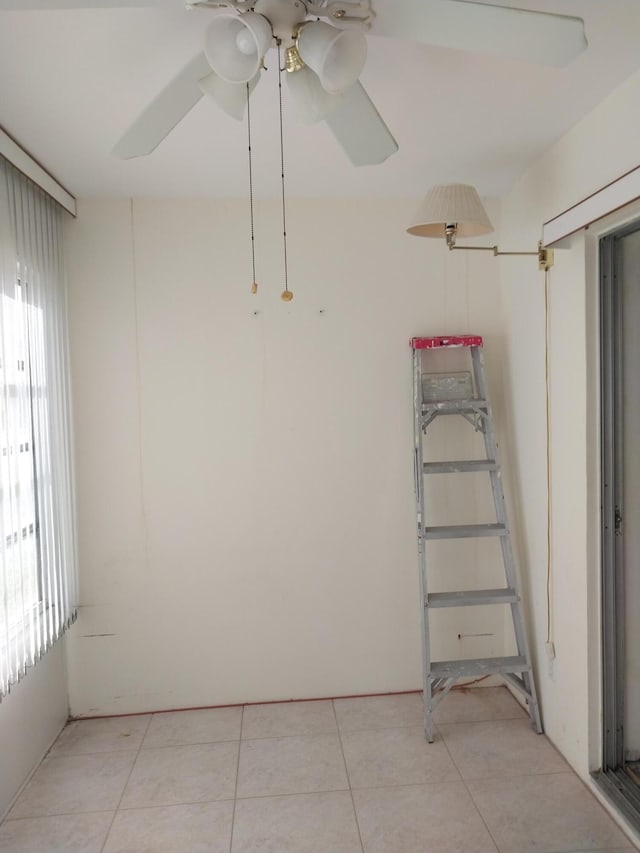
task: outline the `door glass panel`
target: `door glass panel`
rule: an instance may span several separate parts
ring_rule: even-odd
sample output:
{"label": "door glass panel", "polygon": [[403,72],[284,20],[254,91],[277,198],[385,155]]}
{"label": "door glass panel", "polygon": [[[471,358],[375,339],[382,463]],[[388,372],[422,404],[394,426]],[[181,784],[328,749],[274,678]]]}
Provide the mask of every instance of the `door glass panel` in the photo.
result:
{"label": "door glass panel", "polygon": [[621,287],[622,309],[622,417],[623,421],[622,480],[622,504],[623,568],[625,598],[624,628],[625,644],[624,681],[624,752],[626,761],[638,761],[640,757],[640,363],[640,230],[621,238],[618,277]]}

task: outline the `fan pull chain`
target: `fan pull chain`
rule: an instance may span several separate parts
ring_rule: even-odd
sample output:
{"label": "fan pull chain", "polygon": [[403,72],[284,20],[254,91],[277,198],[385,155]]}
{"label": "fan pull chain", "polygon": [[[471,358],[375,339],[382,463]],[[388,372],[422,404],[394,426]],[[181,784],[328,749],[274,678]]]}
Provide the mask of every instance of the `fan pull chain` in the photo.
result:
{"label": "fan pull chain", "polygon": [[281,58],[281,49],[280,42],[278,42],[278,72],[279,106],[280,138],[281,170],[282,198],[283,245],[284,257],[284,272],[285,288],[281,295],[283,301],[288,302],[293,299],[293,293],[288,286],[287,236],[286,227],[285,183],[284,164],[283,123],[282,90],[282,74],[283,70]]}
{"label": "fan pull chain", "polygon": [[250,98],[250,89],[248,81],[246,85],[247,99],[247,117],[248,139],[248,155],[249,177],[250,213],[250,226],[251,240],[252,262],[252,270],[253,278],[251,288],[252,294],[257,294],[258,290],[258,286],[256,278],[255,245],[254,226],[253,182],[252,171],[252,156],[251,133]]}

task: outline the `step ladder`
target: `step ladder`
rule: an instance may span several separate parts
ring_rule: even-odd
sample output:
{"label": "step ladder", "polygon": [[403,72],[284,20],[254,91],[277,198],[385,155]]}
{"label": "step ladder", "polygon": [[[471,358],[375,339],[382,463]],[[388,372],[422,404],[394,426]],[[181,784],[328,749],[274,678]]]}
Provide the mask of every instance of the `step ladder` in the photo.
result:
{"label": "step ladder", "polygon": [[[464,336],[412,338],[414,401],[414,453],[420,585],[422,620],[425,736],[428,742],[433,742],[433,713],[437,705],[459,679],[476,678],[497,674],[524,697],[534,729],[541,734],[542,729],[529,650],[524,626],[515,559],[512,547],[484,367],[481,336]],[[516,656],[435,661],[431,659],[429,616],[432,609],[496,605],[510,605],[517,651]],[[506,586],[502,588],[428,593],[426,544],[433,540],[466,539],[475,537],[499,537]],[[425,520],[424,478],[430,475],[487,472],[490,478],[496,521],[484,524],[427,526]],[[484,459],[440,462],[424,462],[423,437],[432,421],[441,416],[461,416],[483,435],[485,454]],[[436,350],[446,350],[465,347],[471,358],[471,371],[435,374],[427,372],[429,354]]]}

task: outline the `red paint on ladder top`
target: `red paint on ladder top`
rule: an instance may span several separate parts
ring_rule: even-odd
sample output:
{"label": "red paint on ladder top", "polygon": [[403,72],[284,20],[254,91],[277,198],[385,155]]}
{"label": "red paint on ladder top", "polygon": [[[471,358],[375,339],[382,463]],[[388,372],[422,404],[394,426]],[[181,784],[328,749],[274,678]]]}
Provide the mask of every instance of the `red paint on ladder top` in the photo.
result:
{"label": "red paint on ladder top", "polygon": [[431,349],[447,347],[478,347],[483,345],[483,340],[481,336],[473,335],[456,335],[452,336],[439,336],[419,338],[412,338],[411,345],[414,350],[425,349]]}

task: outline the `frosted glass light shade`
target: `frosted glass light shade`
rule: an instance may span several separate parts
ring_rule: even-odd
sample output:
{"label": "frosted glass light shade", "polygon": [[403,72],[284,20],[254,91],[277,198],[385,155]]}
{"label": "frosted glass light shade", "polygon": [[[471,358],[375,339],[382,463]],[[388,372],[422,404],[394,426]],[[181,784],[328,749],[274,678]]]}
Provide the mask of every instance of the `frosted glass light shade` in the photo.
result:
{"label": "frosted glass light shade", "polygon": [[474,187],[462,184],[432,186],[414,215],[411,224],[407,229],[408,233],[418,236],[444,238],[446,225],[457,225],[456,234],[460,237],[474,237],[492,232],[494,229]]}
{"label": "frosted glass light shade", "polygon": [[235,14],[218,15],[208,27],[205,38],[204,53],[213,71],[224,80],[230,83],[247,83],[258,73],[264,55],[271,45],[273,34],[268,20],[263,16],[254,12],[246,12],[239,16]]}
{"label": "frosted glass light shade", "polygon": [[[247,104],[247,83],[229,83],[218,76],[215,72],[211,73],[198,81],[198,85],[202,92],[211,97],[226,114],[239,121],[244,117]],[[250,95],[260,79],[260,71],[248,82]]]}
{"label": "frosted glass light shade", "polygon": [[309,67],[306,66],[291,73],[287,73],[286,78],[294,109],[297,117],[301,122],[309,124],[317,122],[323,119],[343,101],[343,94],[331,94],[323,88],[318,77]]}
{"label": "frosted glass light shade", "polygon": [[298,52],[304,63],[316,72],[323,88],[330,93],[342,92],[356,82],[365,64],[367,48],[366,39],[363,33],[353,30],[340,30],[323,22],[310,22],[301,28],[297,41]]}

